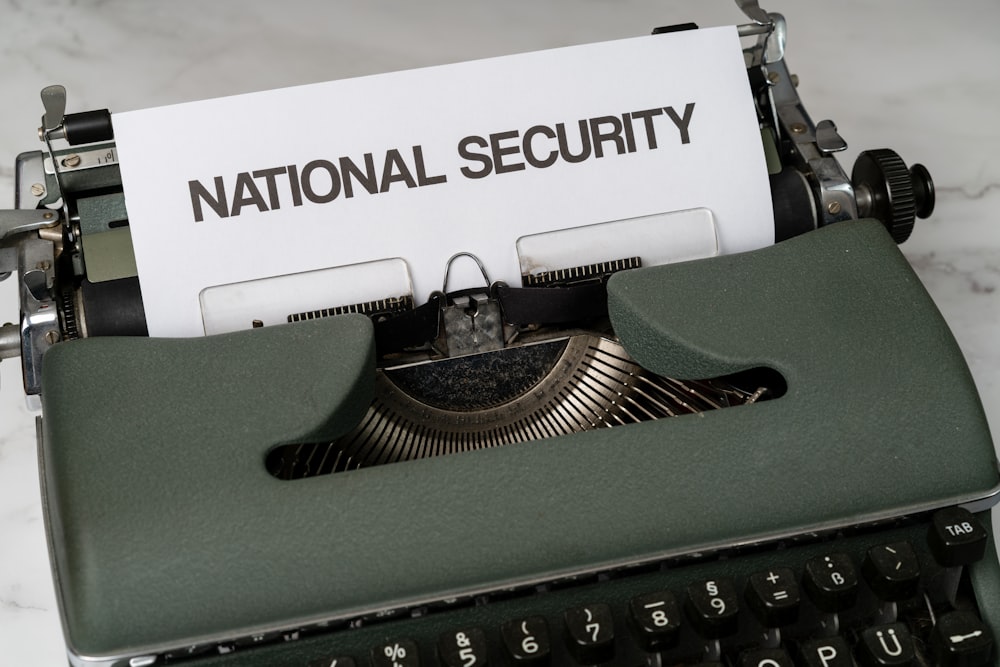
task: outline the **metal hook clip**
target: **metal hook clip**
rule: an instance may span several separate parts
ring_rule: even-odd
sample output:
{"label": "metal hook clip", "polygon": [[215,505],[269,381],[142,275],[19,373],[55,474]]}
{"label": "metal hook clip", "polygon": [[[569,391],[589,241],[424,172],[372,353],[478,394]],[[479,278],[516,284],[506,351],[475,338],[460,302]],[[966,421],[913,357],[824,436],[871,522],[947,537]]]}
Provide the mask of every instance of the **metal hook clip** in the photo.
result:
{"label": "metal hook clip", "polygon": [[486,288],[489,288],[491,284],[487,271],[482,261],[475,255],[469,252],[464,251],[453,254],[447,261],[442,290],[444,294],[448,293],[447,289],[450,271],[453,262],[459,257],[464,256],[471,258],[475,261],[485,281]]}

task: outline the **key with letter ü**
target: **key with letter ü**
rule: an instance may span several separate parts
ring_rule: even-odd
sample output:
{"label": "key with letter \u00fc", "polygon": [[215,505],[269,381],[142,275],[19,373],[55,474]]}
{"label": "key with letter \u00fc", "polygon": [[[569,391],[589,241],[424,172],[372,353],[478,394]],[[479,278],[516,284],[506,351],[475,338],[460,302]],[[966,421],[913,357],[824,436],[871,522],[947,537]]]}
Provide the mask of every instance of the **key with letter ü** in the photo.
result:
{"label": "key with letter \u00fc", "polygon": [[915,658],[915,653],[912,638],[906,626],[902,622],[868,628],[861,633],[860,642],[859,658],[865,667],[879,667],[911,665]]}

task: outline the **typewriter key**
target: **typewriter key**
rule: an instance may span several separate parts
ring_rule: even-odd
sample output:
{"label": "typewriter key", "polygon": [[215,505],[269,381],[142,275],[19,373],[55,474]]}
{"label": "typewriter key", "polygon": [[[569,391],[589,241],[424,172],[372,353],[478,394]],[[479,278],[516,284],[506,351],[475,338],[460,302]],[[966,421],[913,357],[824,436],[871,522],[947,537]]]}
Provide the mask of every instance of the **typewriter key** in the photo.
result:
{"label": "typewriter key", "polygon": [[675,596],[669,590],[640,596],[632,599],[629,605],[629,617],[639,643],[647,651],[661,650],[675,643],[681,622],[681,616]]}
{"label": "typewriter key", "polygon": [[349,657],[342,656],[338,657],[328,657],[315,660],[308,663],[308,667],[356,667],[355,661]]}
{"label": "typewriter key", "polygon": [[717,579],[703,581],[689,586],[687,590],[688,598],[686,607],[688,615],[699,634],[708,639],[715,639],[725,637],[736,632],[738,626],[739,598],[732,580],[726,577]]}
{"label": "typewriter key", "polygon": [[440,637],[438,643],[438,654],[442,667],[484,667],[487,663],[488,646],[485,634],[479,628],[470,628],[457,631],[444,633]]}
{"label": "typewriter key", "polygon": [[891,544],[883,545],[869,549],[862,568],[865,578],[872,589],[881,599],[888,601],[897,601],[904,600],[916,594],[918,588],[920,573],[919,562],[912,546],[907,542],[899,542]]}
{"label": "typewriter key", "polygon": [[985,554],[988,538],[986,531],[970,511],[956,507],[941,510],[935,513],[928,534],[928,543],[937,562],[945,567],[965,565],[981,560]]}
{"label": "typewriter key", "polygon": [[609,607],[603,603],[567,610],[564,615],[566,630],[567,646],[578,662],[587,665],[597,664],[611,660],[614,655],[614,621]]}
{"label": "typewriter key", "polygon": [[915,657],[915,652],[912,638],[906,626],[900,622],[894,624],[872,627],[862,632],[858,655],[861,664],[867,667],[882,667],[911,665]]}
{"label": "typewriter key", "polygon": [[788,568],[776,568],[768,571],[754,573],[749,578],[746,594],[748,605],[764,627],[776,627],[794,623],[798,615],[800,596],[799,588],[794,573]]}
{"label": "typewriter key", "polygon": [[933,644],[936,663],[946,667],[975,667],[989,664],[993,648],[993,638],[989,628],[973,613],[968,611],[955,611],[939,617],[933,636]]}
{"label": "typewriter key", "polygon": [[806,564],[803,584],[807,593],[817,607],[826,612],[833,613],[842,611],[854,605],[858,591],[858,578],[856,569],[850,556],[842,553],[834,553],[810,559]]}
{"label": "typewriter key", "polygon": [[501,626],[501,636],[507,653],[515,665],[536,665],[547,664],[551,653],[551,649],[548,626],[546,620],[540,616],[533,616],[528,618],[512,620],[505,623]]}

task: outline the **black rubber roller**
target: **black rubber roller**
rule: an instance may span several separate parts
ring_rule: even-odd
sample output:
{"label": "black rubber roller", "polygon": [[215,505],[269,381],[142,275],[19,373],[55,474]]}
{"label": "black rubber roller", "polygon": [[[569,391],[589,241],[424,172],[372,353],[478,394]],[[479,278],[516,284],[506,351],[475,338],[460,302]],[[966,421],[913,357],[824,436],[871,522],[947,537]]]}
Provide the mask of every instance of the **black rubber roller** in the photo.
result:
{"label": "black rubber roller", "polygon": [[812,190],[806,178],[793,167],[784,167],[780,173],[769,175],[775,228],[775,241],[779,242],[815,229],[817,225],[817,217]]}
{"label": "black rubber roller", "polygon": [[110,112],[106,109],[97,110],[65,115],[63,122],[66,141],[71,145],[78,145],[112,140],[114,136]]}
{"label": "black rubber roller", "polygon": [[83,313],[79,316],[84,319],[86,335],[91,337],[100,336],[148,336],[142,299],[138,279],[133,277],[95,283],[85,280],[81,284]]}

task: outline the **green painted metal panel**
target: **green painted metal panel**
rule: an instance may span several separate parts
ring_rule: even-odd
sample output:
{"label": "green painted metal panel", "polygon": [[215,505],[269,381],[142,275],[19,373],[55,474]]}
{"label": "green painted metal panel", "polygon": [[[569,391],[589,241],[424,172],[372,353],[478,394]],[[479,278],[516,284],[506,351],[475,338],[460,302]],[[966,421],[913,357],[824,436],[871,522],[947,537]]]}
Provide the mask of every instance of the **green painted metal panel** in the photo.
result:
{"label": "green painted metal panel", "polygon": [[617,332],[635,358],[657,372],[704,377],[762,365],[781,371],[789,387],[784,397],[757,405],[288,482],[267,475],[263,458],[273,445],[341,434],[356,423],[370,397],[372,337],[368,322],[347,316],[196,340],[91,339],[56,345],[45,357],[42,469],[47,519],[67,639],[75,653],[92,656],[157,652],[167,647],[369,612],[733,543],[759,540],[983,497],[998,484],[997,462],[979,401],[958,347],[930,299],[880,224],[841,223],[754,253],[618,274],[609,284],[609,303]]}

